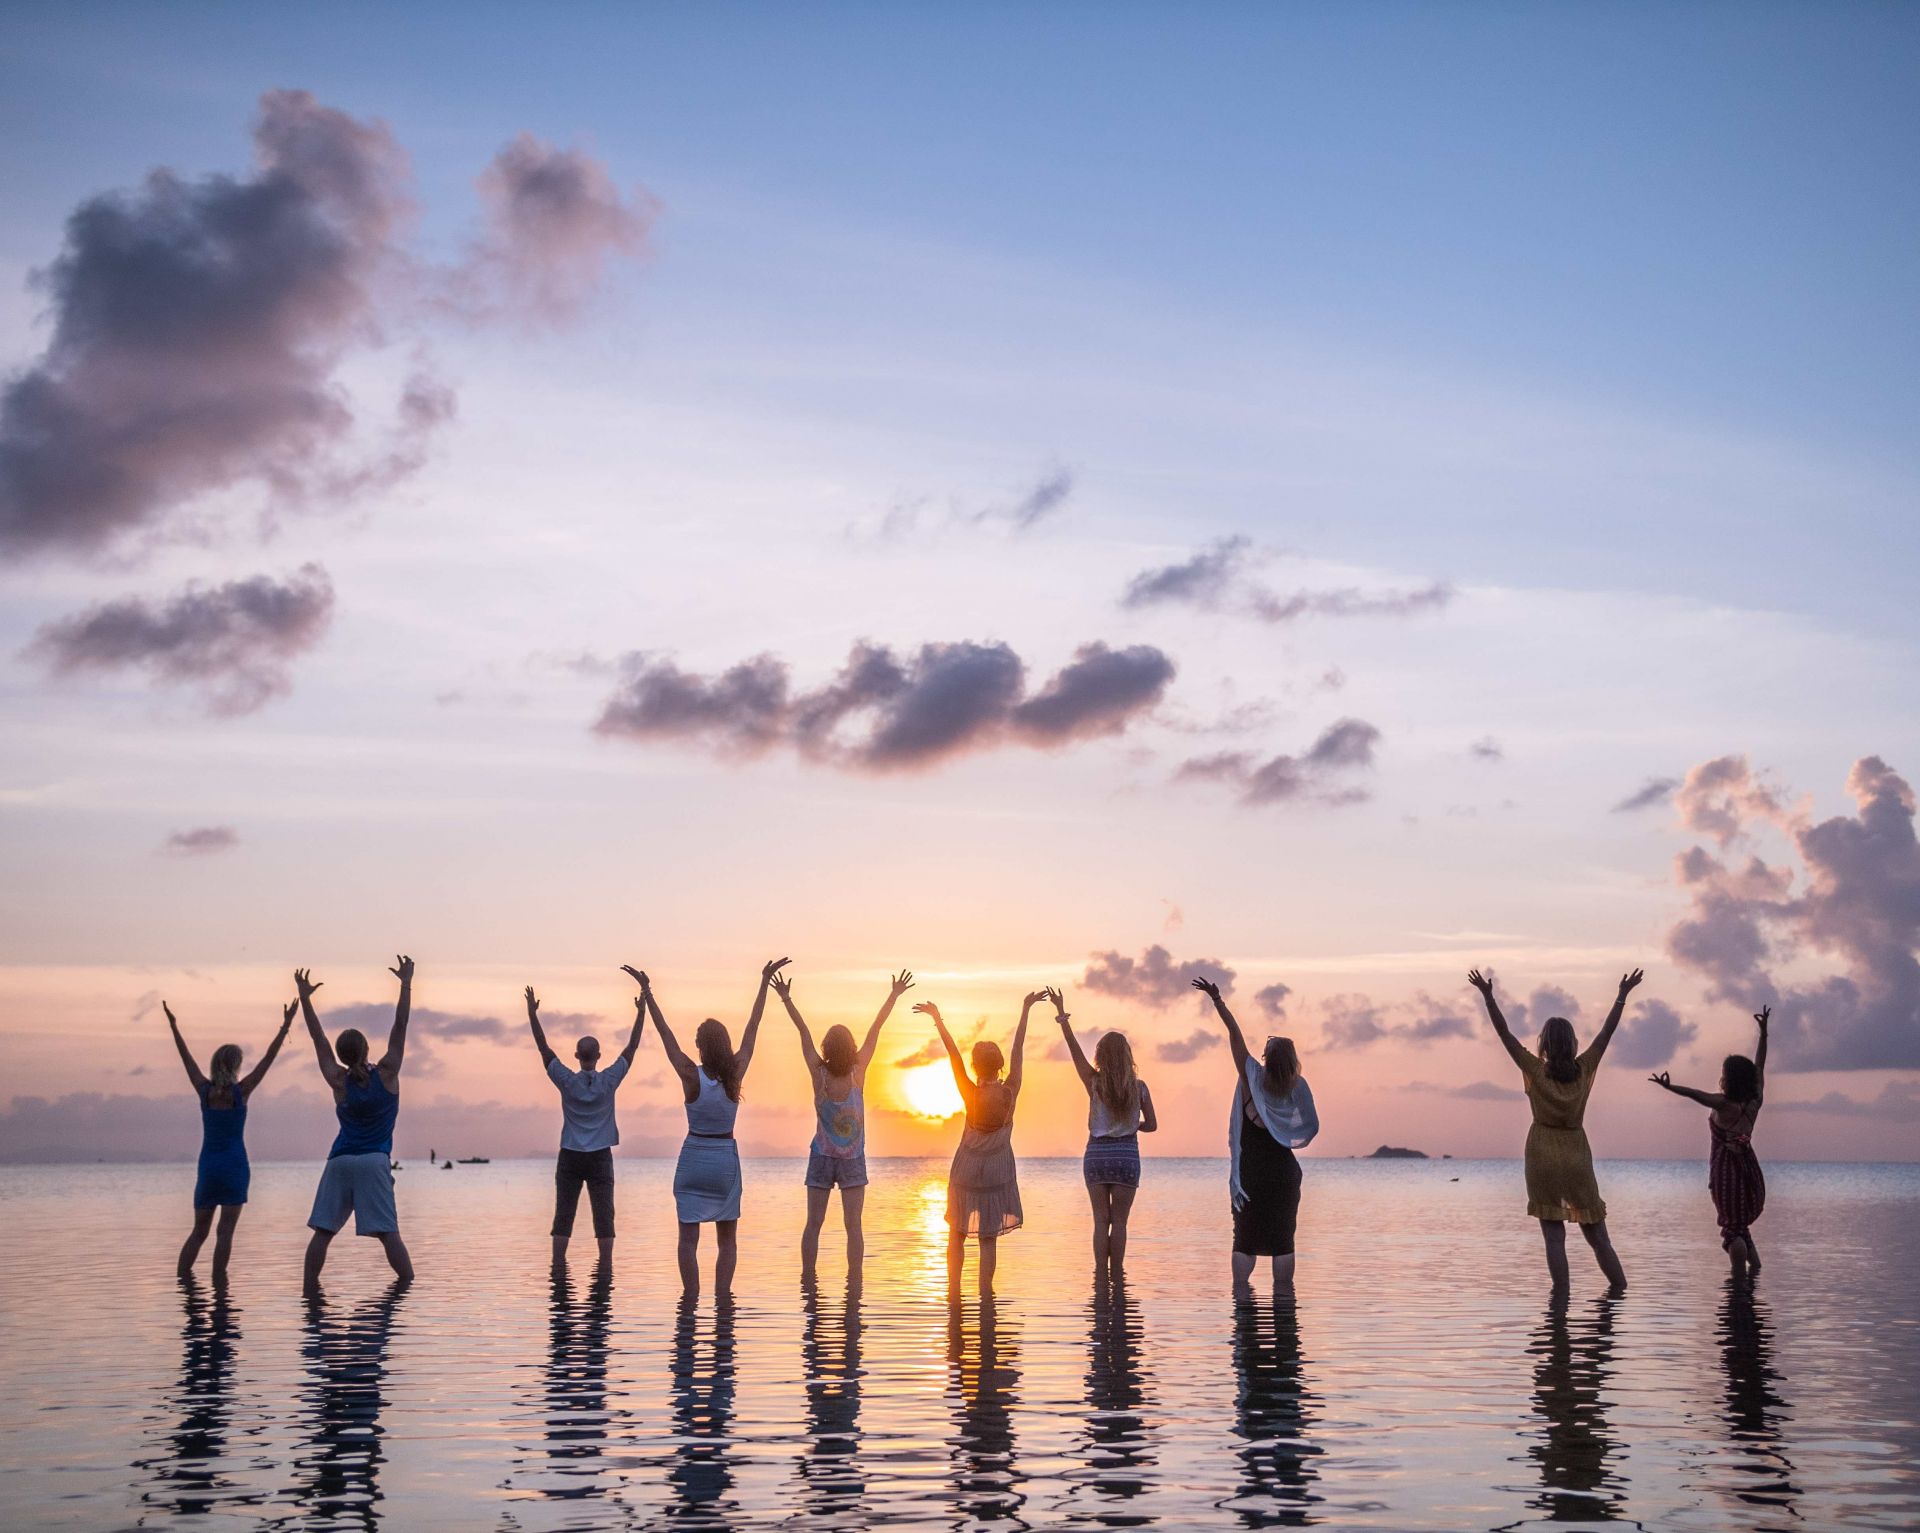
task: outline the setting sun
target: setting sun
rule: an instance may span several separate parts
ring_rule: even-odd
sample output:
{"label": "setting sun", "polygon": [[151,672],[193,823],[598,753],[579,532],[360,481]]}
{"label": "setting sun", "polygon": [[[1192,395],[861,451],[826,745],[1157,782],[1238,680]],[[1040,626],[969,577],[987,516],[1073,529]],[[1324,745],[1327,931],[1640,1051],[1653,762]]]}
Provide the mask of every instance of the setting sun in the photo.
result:
{"label": "setting sun", "polygon": [[901,1098],[908,1110],[928,1120],[940,1121],[961,1113],[965,1108],[949,1067],[944,1061],[916,1066],[899,1073],[899,1087]]}

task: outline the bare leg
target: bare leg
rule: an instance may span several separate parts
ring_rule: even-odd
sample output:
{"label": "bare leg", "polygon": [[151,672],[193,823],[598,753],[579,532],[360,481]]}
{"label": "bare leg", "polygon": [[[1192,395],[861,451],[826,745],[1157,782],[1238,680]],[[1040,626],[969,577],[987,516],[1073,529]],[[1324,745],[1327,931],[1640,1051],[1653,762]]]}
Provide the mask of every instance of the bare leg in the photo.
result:
{"label": "bare leg", "polygon": [[216,1212],[213,1207],[203,1209],[195,1208],[192,1230],[180,1250],[177,1262],[177,1274],[182,1277],[189,1275],[211,1228]]}
{"label": "bare leg", "polygon": [[212,1268],[212,1274],[216,1281],[224,1279],[227,1275],[235,1231],[245,1205],[229,1205],[221,1207],[215,1234],[215,1244]]}
{"label": "bare leg", "polygon": [[1251,1254],[1234,1251],[1231,1258],[1233,1286],[1236,1296],[1251,1296],[1251,1278],[1257,1259]]}
{"label": "bare leg", "polygon": [[692,1299],[698,1296],[700,1286],[698,1260],[699,1224],[680,1222],[677,1255],[683,1298]]}
{"label": "bare leg", "polygon": [[611,1265],[614,1246],[614,1237],[610,1236],[597,1237],[600,1265]]}
{"label": "bare leg", "polygon": [[863,1270],[864,1255],[863,1211],[866,1188],[862,1186],[841,1189],[843,1221],[845,1231],[847,1268],[850,1279],[857,1282]]}
{"label": "bare leg", "polygon": [[391,1267],[399,1283],[406,1284],[413,1280],[414,1272],[409,1253],[399,1233],[393,1231],[381,1233],[378,1237]]}
{"label": "bare leg", "polygon": [[1762,1264],[1750,1232],[1745,1238],[1745,1243],[1748,1259],[1752,1273],[1758,1274]]}
{"label": "bare leg", "polygon": [[305,1254],[303,1266],[303,1289],[311,1295],[318,1291],[321,1272],[325,1262],[330,1244],[336,1232],[318,1229],[314,1229]]}
{"label": "bare leg", "polygon": [[950,1226],[947,1259],[950,1300],[958,1301],[964,1263],[965,1235],[962,1229]]}
{"label": "bare leg", "polygon": [[1294,1292],[1295,1257],[1293,1253],[1283,1255],[1277,1255],[1272,1258],[1273,1270],[1273,1287],[1276,1298],[1289,1298]]}
{"label": "bare leg", "polygon": [[1104,1275],[1109,1260],[1111,1211],[1111,1188],[1104,1184],[1088,1184],[1086,1188],[1092,1213],[1092,1247],[1096,1276]]}
{"label": "bare leg", "polygon": [[1113,1276],[1117,1281],[1121,1276],[1126,1254],[1130,1213],[1138,1190],[1121,1184],[1107,1188],[1111,1202],[1111,1222],[1108,1242],[1109,1258]]}
{"label": "bare leg", "polygon": [[806,1221],[801,1241],[802,1280],[811,1281],[815,1278],[820,1237],[831,1195],[830,1189],[808,1186]]}
{"label": "bare leg", "polygon": [[1580,1228],[1611,1288],[1617,1291],[1626,1289],[1627,1282],[1622,1265],[1611,1243],[1605,1224],[1604,1220],[1591,1224],[1582,1224]]}
{"label": "bare leg", "polygon": [[566,1263],[569,1241],[569,1237],[556,1235],[552,1237],[552,1263],[555,1268],[563,1267]]}
{"label": "bare leg", "polygon": [[717,1299],[730,1299],[732,1294],[732,1282],[737,1263],[737,1219],[716,1222],[717,1246],[715,1289]]}
{"label": "bare leg", "polygon": [[993,1290],[993,1281],[997,1260],[997,1237],[982,1235],[979,1239],[980,1246],[978,1272],[979,1291],[982,1297],[991,1297]]}
{"label": "bare leg", "polygon": [[1539,1220],[1545,1246],[1547,1263],[1553,1288],[1560,1293],[1568,1288],[1570,1279],[1565,1247],[1565,1226],[1563,1221]]}

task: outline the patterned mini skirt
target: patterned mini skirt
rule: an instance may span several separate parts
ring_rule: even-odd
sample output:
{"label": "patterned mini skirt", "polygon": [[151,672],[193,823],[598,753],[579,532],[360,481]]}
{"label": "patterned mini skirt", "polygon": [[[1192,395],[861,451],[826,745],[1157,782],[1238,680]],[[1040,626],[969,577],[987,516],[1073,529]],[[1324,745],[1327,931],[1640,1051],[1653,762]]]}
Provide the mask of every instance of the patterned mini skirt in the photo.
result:
{"label": "patterned mini skirt", "polygon": [[1089,1138],[1083,1158],[1083,1176],[1087,1185],[1113,1185],[1136,1188],[1140,1185],[1141,1165],[1137,1132],[1122,1136]]}

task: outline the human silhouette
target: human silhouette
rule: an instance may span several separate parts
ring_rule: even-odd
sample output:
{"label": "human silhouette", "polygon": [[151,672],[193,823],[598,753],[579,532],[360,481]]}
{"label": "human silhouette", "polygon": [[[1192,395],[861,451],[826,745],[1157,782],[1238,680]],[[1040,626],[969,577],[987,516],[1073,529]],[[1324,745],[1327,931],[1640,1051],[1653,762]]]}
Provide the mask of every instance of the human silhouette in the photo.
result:
{"label": "human silhouette", "polygon": [[698,1310],[692,1295],[685,1295],[678,1304],[671,1354],[671,1418],[678,1447],[666,1476],[677,1498],[665,1511],[670,1522],[684,1520],[701,1527],[728,1527],[738,1508],[731,1493],[735,1478],[730,1460],[737,1370],[734,1305],[722,1295],[714,1307],[712,1338],[703,1351],[698,1330]]}
{"label": "human silhouette", "polygon": [[1744,1525],[1757,1529],[1796,1527],[1801,1489],[1794,1481],[1794,1467],[1785,1450],[1785,1429],[1790,1410],[1780,1390],[1784,1379],[1774,1364],[1772,1329],[1769,1314],[1750,1283],[1730,1273],[1718,1312],[1716,1334],[1724,1375],[1723,1420],[1738,1460],[1733,1478],[1733,1499],[1740,1503]]}
{"label": "human silhouette", "polygon": [[1096,1281],[1119,1277],[1124,1266],[1129,1218],[1140,1183],[1141,1171],[1138,1133],[1157,1131],[1157,1119],[1149,1090],[1136,1073],[1132,1047],[1123,1033],[1107,1031],[1096,1045],[1095,1062],[1090,1065],[1073,1031],[1060,989],[1050,987],[1044,994],[1054,1004],[1056,1020],[1077,1073],[1088,1096],[1088,1140],[1083,1156],[1083,1176],[1093,1215],[1093,1251]]}
{"label": "human silhouette", "polygon": [[976,1323],[969,1328],[964,1303],[957,1298],[949,1300],[948,1321],[949,1396],[953,1406],[954,1424],[950,1449],[954,1505],[964,1520],[959,1525],[981,1527],[1017,1523],[1026,1498],[1018,1463],[1014,1415],[1020,1378],[1018,1341],[1011,1329],[1003,1332],[994,1297],[986,1293],[979,1298]]}
{"label": "human silhouette", "polygon": [[182,1064],[200,1103],[202,1135],[193,1200],[193,1226],[177,1257],[177,1274],[188,1277],[218,1215],[212,1269],[215,1279],[227,1276],[235,1231],[250,1192],[250,1165],[243,1138],[250,1097],[273,1064],[289,1032],[297,1003],[286,1005],[282,1023],[256,1067],[243,1078],[238,1074],[245,1059],[240,1045],[227,1043],[213,1051],[206,1074],[201,1071],[167,1002],[161,1006]]}
{"label": "human silhouette", "polygon": [[1516,1040],[1494,995],[1492,979],[1473,969],[1468,980],[1482,995],[1495,1032],[1520,1071],[1532,1113],[1524,1160],[1529,1214],[1540,1222],[1551,1281],[1556,1289],[1564,1289],[1570,1280],[1565,1245],[1565,1223],[1576,1222],[1613,1290],[1625,1289],[1626,1275],[1606,1229],[1606,1207],[1598,1189],[1590,1146],[1583,1126],[1584,1112],[1603,1056],[1620,1023],[1629,994],[1645,977],[1639,968],[1621,977],[1615,1001],[1592,1045],[1578,1053],[1575,1029],[1565,1017],[1549,1017],[1541,1028],[1536,1051],[1530,1052]]}
{"label": "human silhouette", "polygon": [[1043,990],[1026,995],[1013,1039],[1011,1065],[1001,1079],[1005,1060],[997,1044],[981,1039],[970,1048],[974,1074],[970,1074],[935,1002],[921,1002],[913,1009],[930,1017],[945,1048],[965,1110],[962,1137],[950,1167],[946,1216],[949,1232],[947,1263],[950,1299],[959,1295],[966,1240],[971,1234],[979,1240],[978,1287],[982,1296],[992,1293],[998,1238],[1020,1227],[1023,1215],[1011,1137],[1015,1110],[1023,1078],[1023,1054],[1030,1010],[1046,996]]}
{"label": "human silhouette", "polygon": [[1235,1296],[1233,1354],[1236,1389],[1234,1431],[1244,1444],[1239,1450],[1242,1480],[1230,1505],[1242,1524],[1251,1527],[1300,1526],[1316,1520],[1312,1507],[1323,1498],[1313,1488],[1319,1476],[1315,1461],[1324,1451],[1310,1436],[1318,1402],[1308,1385],[1296,1303],[1283,1290],[1268,1300],[1256,1300],[1250,1291]]}
{"label": "human silhouette", "polygon": [[1269,1037],[1258,1060],[1251,1054],[1239,1025],[1215,983],[1201,976],[1191,982],[1209,998],[1227,1033],[1236,1080],[1229,1130],[1231,1199],[1233,1219],[1232,1277],[1237,1295],[1246,1295],[1259,1257],[1270,1257],[1275,1293],[1290,1293],[1294,1282],[1297,1217],[1303,1176],[1294,1151],[1309,1145],[1320,1129],[1313,1095],[1301,1072],[1298,1054],[1291,1038]]}
{"label": "human silhouette", "polygon": [[1088,1309],[1088,1357],[1085,1381],[1086,1396],[1085,1451],[1090,1486],[1101,1498],[1118,1504],[1109,1510],[1115,1523],[1133,1520],[1125,1505],[1145,1492],[1154,1460],[1147,1424],[1148,1385],[1142,1362],[1143,1339],[1140,1312],[1124,1283],[1096,1277]]}
{"label": "human silhouette", "polygon": [[737,1054],[726,1027],[716,1019],[705,1019],[694,1033],[698,1064],[682,1051],[664,1019],[646,974],[630,966],[623,966],[641,987],[641,996],[684,1091],[688,1128],[676,1165],[673,1187],[679,1228],[677,1255],[684,1297],[691,1298],[699,1293],[698,1245],[701,1224],[716,1225],[715,1292],[720,1298],[730,1295],[737,1258],[737,1225],[741,1208],[742,1171],[734,1130],[743,1083],[754,1053],[770,984],[790,959],[785,957],[764,964],[757,993]]}
{"label": "human silhouette", "polygon": [[1606,1415],[1606,1392],[1611,1385],[1615,1299],[1611,1295],[1594,1300],[1590,1318],[1572,1324],[1566,1291],[1555,1288],[1529,1349],[1534,1357],[1534,1411],[1540,1426],[1527,1451],[1538,1471],[1542,1487],[1530,1504],[1553,1521],[1598,1522],[1620,1519],[1625,1478],[1611,1465],[1618,1444]]}
{"label": "human silhouette", "polygon": [[576,1071],[563,1065],[548,1043],[538,1013],[539,1001],[531,985],[524,992],[529,1026],[546,1073],[559,1092],[563,1115],[562,1136],[555,1167],[555,1212],[551,1232],[553,1261],[564,1263],[583,1184],[588,1192],[595,1235],[603,1261],[611,1258],[615,1236],[613,1147],[620,1143],[615,1111],[615,1094],[629,1072],[641,1040],[646,1019],[643,997],[636,996],[634,1021],[627,1044],[611,1066],[600,1070],[600,1042],[590,1034],[580,1037],[575,1044]]}
{"label": "human silhouette", "polygon": [[229,1472],[233,1436],[245,1432],[245,1423],[238,1419],[234,1372],[235,1356],[240,1338],[239,1315],[224,1279],[215,1279],[209,1292],[190,1271],[179,1280],[183,1304],[181,1369],[170,1422],[164,1434],[165,1456],[138,1465],[152,1472],[156,1487],[142,1492],[141,1500],[181,1516],[201,1516],[239,1506],[259,1506],[268,1493],[252,1489]]}
{"label": "human silhouette", "polygon": [[613,1269],[610,1256],[597,1260],[582,1300],[564,1264],[554,1267],[550,1278],[549,1343],[543,1393],[545,1451],[555,1479],[541,1488],[547,1498],[563,1500],[598,1499],[606,1492],[602,1482],[611,1422],[608,1401],[608,1386]]}
{"label": "human silhouette", "polygon": [[1719,1092],[1711,1093],[1673,1084],[1666,1071],[1655,1073],[1648,1079],[1665,1089],[1709,1108],[1710,1152],[1709,1183],[1724,1251],[1728,1253],[1733,1274],[1743,1279],[1759,1271],[1761,1263],[1750,1228],[1764,1210],[1766,1191],[1764,1176],[1751,1142],[1763,1100],[1770,1008],[1764,1008],[1753,1016],[1760,1032],[1755,1056],[1727,1055],[1723,1062]]}
{"label": "human silhouette", "polygon": [[386,1406],[387,1355],[399,1305],[408,1285],[396,1279],[382,1294],[361,1303],[341,1318],[329,1313],[328,1301],[317,1292],[308,1295],[301,1351],[305,1365],[303,1442],[292,1458],[296,1477],[292,1496],[303,1512],[303,1526],[362,1528],[370,1533],[379,1526],[380,1470],[385,1461],[383,1414]]}
{"label": "human silhouette", "polygon": [[816,1124],[806,1173],[807,1217],[801,1244],[802,1277],[806,1282],[815,1279],[820,1235],[833,1188],[840,1188],[849,1274],[857,1278],[864,1260],[863,1212],[868,1176],[865,1154],[865,1081],[881,1032],[900,996],[914,984],[911,972],[904,969],[892,977],[890,989],[864,1039],[857,1047],[850,1029],[838,1023],[828,1029],[817,1051],[809,1028],[793,1000],[791,980],[775,974],[771,983],[799,1034],[803,1058],[811,1081]]}
{"label": "human silhouette", "polygon": [[805,1382],[806,1445],[798,1465],[810,1520],[821,1527],[865,1527],[861,1508],[866,1488],[859,1461],[861,1399],[863,1382],[861,1284],[850,1278],[839,1302],[825,1302],[816,1283],[803,1283],[802,1371]]}
{"label": "human silhouette", "polygon": [[404,1284],[414,1277],[410,1256],[400,1235],[392,1171],[393,1130],[399,1107],[398,1084],[403,1063],[410,1009],[414,961],[402,953],[390,971],[399,981],[399,994],[385,1052],[377,1064],[369,1065],[369,1042],[357,1028],[347,1028],[330,1044],[320,1024],[311,999],[320,986],[305,968],[295,972],[299,999],[321,1072],[333,1096],[339,1125],[308,1221],[312,1233],[305,1256],[303,1282],[308,1293],[316,1292],[331,1241],[351,1215],[356,1235],[378,1239],[397,1278]]}

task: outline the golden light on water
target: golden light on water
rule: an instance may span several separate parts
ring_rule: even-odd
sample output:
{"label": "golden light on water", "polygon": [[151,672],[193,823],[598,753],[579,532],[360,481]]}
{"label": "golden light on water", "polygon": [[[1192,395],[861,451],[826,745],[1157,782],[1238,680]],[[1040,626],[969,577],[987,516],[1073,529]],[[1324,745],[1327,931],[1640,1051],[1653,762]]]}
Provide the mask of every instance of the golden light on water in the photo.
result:
{"label": "golden light on water", "polygon": [[964,1106],[948,1064],[944,1062],[935,1062],[900,1071],[896,1079],[905,1108],[918,1116],[931,1121],[941,1121],[964,1112]]}

